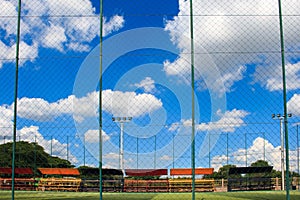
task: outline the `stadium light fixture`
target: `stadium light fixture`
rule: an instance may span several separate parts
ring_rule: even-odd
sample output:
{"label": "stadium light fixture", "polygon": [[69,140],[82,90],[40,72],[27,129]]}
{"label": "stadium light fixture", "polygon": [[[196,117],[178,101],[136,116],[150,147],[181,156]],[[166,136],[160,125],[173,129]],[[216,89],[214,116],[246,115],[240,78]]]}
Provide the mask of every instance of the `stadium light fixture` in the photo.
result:
{"label": "stadium light fixture", "polygon": [[132,119],[132,117],[112,117],[112,121],[120,124],[120,162],[119,160],[120,164],[120,167],[124,176],[125,176],[124,161],[124,141],[123,143],[124,139],[124,123],[127,123],[131,121]]}

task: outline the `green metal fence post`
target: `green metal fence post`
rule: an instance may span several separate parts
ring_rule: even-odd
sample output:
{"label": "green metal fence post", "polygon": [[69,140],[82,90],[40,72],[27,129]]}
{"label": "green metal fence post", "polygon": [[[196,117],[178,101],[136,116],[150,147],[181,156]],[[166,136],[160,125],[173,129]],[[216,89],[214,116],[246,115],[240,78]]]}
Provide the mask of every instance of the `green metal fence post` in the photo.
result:
{"label": "green metal fence post", "polygon": [[194,43],[193,24],[193,2],[194,1],[190,0],[190,24],[191,44],[191,85],[192,89],[191,93],[192,101],[192,131],[191,146],[192,172],[192,200],[195,200],[195,95],[194,93],[195,85],[194,58]]}
{"label": "green metal fence post", "polygon": [[288,124],[287,105],[287,96],[286,85],[285,66],[285,54],[284,39],[283,24],[282,13],[281,0],[278,0],[279,13],[280,31],[281,52],[281,56],[282,74],[283,94],[283,99],[284,115],[284,119],[285,139],[286,159],[286,199],[289,200],[290,200],[290,191],[289,170],[289,151],[288,132]]}
{"label": "green metal fence post", "polygon": [[16,46],[16,56],[15,63],[16,61],[15,67],[16,65],[15,74],[15,78],[14,97],[14,108],[13,127],[13,144],[12,151],[13,149],[12,156],[12,200],[14,200],[15,196],[15,159],[16,143],[17,115],[17,107],[18,87],[18,80],[19,56],[19,51],[20,37],[20,33],[21,5],[21,0],[19,0],[18,3],[18,18],[17,27]]}
{"label": "green metal fence post", "polygon": [[103,0],[100,0],[99,6],[100,6],[99,16],[100,20],[100,43],[99,50],[100,54],[99,71],[99,113],[99,157],[99,188],[100,200],[104,199],[103,198],[102,191],[103,191],[102,184],[102,152],[103,154],[102,150],[103,146],[102,142],[102,92],[103,86],[102,81],[103,61],[102,63],[103,59]]}

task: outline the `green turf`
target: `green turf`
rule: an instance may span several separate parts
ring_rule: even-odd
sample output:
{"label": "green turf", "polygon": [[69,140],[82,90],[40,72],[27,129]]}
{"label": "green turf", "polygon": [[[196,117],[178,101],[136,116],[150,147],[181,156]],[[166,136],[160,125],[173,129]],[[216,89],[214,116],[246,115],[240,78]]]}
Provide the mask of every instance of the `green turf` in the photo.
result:
{"label": "green turf", "polygon": [[[248,200],[285,200],[285,192],[277,191],[253,191],[251,192],[231,192],[200,193],[196,193],[196,199],[199,200]],[[99,193],[62,192],[35,192],[15,191],[15,200],[33,200],[35,199],[42,200],[99,200]],[[191,193],[103,193],[103,200],[161,200],[168,200],[166,199],[175,200],[180,200],[191,199]],[[11,192],[9,191],[0,191],[0,200],[7,200],[12,199]],[[291,191],[291,200],[300,200],[300,191]]]}

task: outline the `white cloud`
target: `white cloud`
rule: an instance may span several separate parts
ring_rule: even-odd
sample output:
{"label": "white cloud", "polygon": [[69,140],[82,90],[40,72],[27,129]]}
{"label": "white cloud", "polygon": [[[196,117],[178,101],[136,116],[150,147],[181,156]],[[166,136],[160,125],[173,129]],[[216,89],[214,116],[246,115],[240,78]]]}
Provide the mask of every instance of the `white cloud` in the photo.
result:
{"label": "white cloud", "polygon": [[[15,9],[15,5],[12,2],[4,0],[1,0],[0,3],[0,16],[16,16],[17,12]],[[0,26],[4,25],[5,24],[1,24]]]}
{"label": "white cloud", "polygon": [[[100,34],[100,23],[99,16],[96,12],[90,0],[82,0],[78,1],[68,0],[49,1],[35,0],[22,2],[22,12],[24,16],[21,20],[20,56],[20,67],[27,61],[33,62],[38,57],[38,50],[40,47],[56,49],[61,52],[65,52],[69,50],[80,52],[89,51],[91,47],[90,42]],[[0,18],[0,28],[5,32],[0,37],[0,57],[2,58],[0,62],[0,69],[4,63],[10,63],[14,62],[15,55],[16,22],[15,18],[11,18],[11,16],[17,16],[17,3],[4,0],[0,0],[0,16],[4,16]],[[122,28],[125,22],[123,16],[116,15],[107,20],[105,17],[103,29],[105,36]]]}
{"label": "white cloud", "polygon": [[[260,137],[258,137],[253,141],[251,146],[249,148],[245,149],[241,148],[229,154],[229,164],[231,164],[235,165],[239,167],[245,166],[246,160],[246,152],[247,154],[247,164],[249,165],[252,163],[256,162],[258,160],[264,160],[268,162],[275,170],[281,170],[281,166],[280,162],[281,156],[280,146],[275,147],[275,146],[270,143],[269,141],[264,139]],[[222,166],[227,164],[227,156],[225,155],[217,155],[212,158],[212,166],[216,171]],[[295,152],[290,150],[290,154],[293,155],[295,154]],[[293,158],[291,157],[290,160],[292,163],[292,159],[296,160],[294,156]]]}
{"label": "white cloud", "polygon": [[[283,86],[282,81],[282,65],[278,65],[271,68],[271,69],[264,66],[261,66],[257,67],[255,75],[255,80],[265,87],[267,89],[270,91],[282,91]],[[285,68],[286,84],[286,89],[289,90],[293,90],[300,89],[300,75],[299,77],[300,69],[300,62],[293,64],[286,64]]]}
{"label": "white cloud", "polygon": [[118,160],[120,158],[120,154],[116,153],[111,153],[113,152],[106,154],[103,156],[103,158],[108,159]]}
{"label": "white cloud", "polygon": [[160,157],[159,160],[168,161],[172,160],[173,158],[171,156],[167,155],[164,155]]}
{"label": "white cloud", "polygon": [[108,112],[115,116],[125,116],[138,117],[152,112],[161,108],[163,104],[162,104],[161,100],[156,98],[154,95],[148,94],[138,94],[134,92],[123,92],[119,91],[105,90],[103,93],[103,101],[105,102],[103,106],[104,111]]}
{"label": "white cloud", "polygon": [[90,0],[82,0],[74,2],[73,0],[58,0],[54,1],[47,1],[46,3],[49,9],[48,13],[55,16],[59,15],[63,15],[67,16],[74,15],[87,15],[93,13],[95,10],[96,9],[92,7],[92,4]]}
{"label": "white cloud", "polygon": [[[259,160],[264,160],[268,162],[271,167],[272,165],[274,170],[281,171],[281,155],[280,146],[275,146],[268,141],[260,137],[259,137],[253,140],[252,144],[249,148],[245,149],[241,148],[234,152],[230,153],[229,158],[229,164],[237,165],[239,167],[244,167],[246,162],[246,150],[247,152],[247,164],[249,165]],[[212,158],[212,167],[216,170],[223,166],[227,164],[227,155],[219,155]],[[297,149],[293,150],[290,150],[290,171],[297,171]],[[285,148],[284,151],[285,153]]]}
{"label": "white cloud", "polygon": [[[63,114],[71,114],[72,112],[72,101],[70,101],[74,98],[69,98],[73,96],[70,96],[70,97],[66,99],[60,100],[58,102],[50,103],[43,99],[39,98],[30,98],[24,97],[20,99],[18,99],[18,116],[22,118],[30,119],[38,121],[50,121],[54,119],[56,117]],[[11,108],[11,110],[13,106],[12,104]]]}
{"label": "white cloud", "polygon": [[[219,109],[217,113],[217,114],[220,118],[218,121],[214,122],[196,124],[196,130],[199,131],[207,131],[218,130],[222,130],[222,132],[234,132],[237,128],[245,125],[244,122],[243,118],[245,118],[249,113],[243,110],[240,110],[234,109],[231,111],[227,111],[223,114]],[[191,126],[192,122],[191,120],[181,120],[181,123],[175,123],[170,126],[169,131],[174,131],[180,128],[180,124],[181,124],[186,127],[187,126]]]}
{"label": "white cloud", "polygon": [[105,24],[103,32],[104,36],[105,36],[113,32],[118,30],[123,27],[125,22],[124,17],[119,15],[116,15],[112,17],[108,20],[105,18],[104,20],[104,24]]}
{"label": "white cloud", "polygon": [[[41,98],[30,98],[24,97],[18,100],[18,116],[22,118],[31,119],[37,121],[50,121],[55,119],[55,118],[65,114],[72,115],[77,122],[82,122],[85,118],[92,117],[96,117],[98,112],[98,104],[99,92],[92,92],[81,98],[76,98],[73,94],[64,99],[60,99],[55,102],[49,102]],[[103,110],[115,116],[126,116],[139,117],[150,113],[161,108],[162,104],[161,100],[156,98],[153,94],[138,94],[134,92],[126,92],[107,90],[103,90]],[[3,105],[1,108],[3,113],[10,113],[12,116],[7,118],[8,121],[12,119],[13,104],[9,106]]]}
{"label": "white cloud", "polygon": [[[0,120],[1,136],[8,136],[10,137],[12,132],[13,124],[12,122],[13,110],[10,109],[9,106],[5,105],[1,105],[3,106],[0,106]],[[2,137],[1,138],[2,140]]]}
{"label": "white cloud", "polygon": [[[84,134],[85,140],[85,142],[90,143],[99,143],[99,131],[97,130],[89,130]],[[103,142],[108,141],[110,139],[109,135],[107,135],[102,129],[102,134]]]}
{"label": "white cloud", "polygon": [[60,50],[58,51],[62,51],[64,50],[64,46],[63,45],[67,40],[67,38],[65,34],[65,29],[62,27],[58,25],[53,25],[52,22],[48,28],[47,26],[43,36],[43,40],[41,42],[43,46],[47,48],[52,48]]}
{"label": "white cloud", "polygon": [[173,131],[171,132],[178,130],[180,128],[180,124],[182,123],[172,123],[168,129],[168,131]]}
{"label": "white cloud", "polygon": [[[194,17],[195,64],[195,78],[198,80],[204,79],[208,89],[220,92],[230,92],[236,82],[242,80],[246,64],[261,63],[263,54],[263,63],[267,62],[271,66],[280,64],[280,56],[273,57],[274,54],[263,53],[264,52],[273,52],[280,49],[279,31],[278,24],[278,4],[272,0],[260,1],[261,0],[247,1],[233,1],[219,0],[215,1],[205,0],[203,1],[195,1],[193,5]],[[166,73],[170,75],[185,76],[190,75],[190,23],[189,18],[190,10],[189,1],[183,0],[179,0],[179,14],[172,19],[166,22],[165,30],[169,32],[172,42],[180,49],[181,53],[176,61],[172,62],[166,61],[164,66]],[[300,42],[299,38],[295,34],[300,31],[299,20],[291,15],[285,19],[285,27],[286,47],[293,48],[299,47]],[[300,4],[295,0],[283,2],[283,9],[286,14],[296,14],[300,8]],[[207,77],[219,72],[221,76],[220,80],[207,81]],[[213,65],[216,65],[219,71],[216,71]],[[277,81],[281,80],[276,77]]]}
{"label": "white cloud", "polygon": [[135,86],[139,88],[143,88],[144,91],[149,93],[153,91],[155,88],[155,84],[154,80],[150,77],[147,77],[139,83],[135,84]]}
{"label": "white cloud", "polygon": [[292,97],[287,103],[288,112],[291,113],[296,116],[300,116],[300,94],[294,94]]}
{"label": "white cloud", "polygon": [[22,141],[32,142],[36,142],[43,147],[48,154],[50,154],[51,153],[51,149],[52,147],[52,156],[56,156],[61,158],[64,159],[68,158],[71,163],[77,163],[78,161],[76,157],[71,153],[69,151],[69,155],[67,157],[68,152],[67,151],[67,144],[59,142],[58,140],[53,138],[52,140],[46,140],[43,136],[39,131],[39,127],[35,126],[31,126],[29,127],[24,127],[21,129],[17,131],[17,136],[18,138],[19,136]]}
{"label": "white cloud", "polygon": [[[19,64],[22,65],[27,61],[29,61],[33,62],[36,58],[38,54],[38,45],[35,43],[34,43],[30,45],[25,42],[21,41],[20,40],[19,49],[20,49],[19,54]],[[0,68],[2,68],[3,64],[12,62],[16,61],[14,59],[16,55],[16,44],[10,45],[8,45],[4,43],[1,40],[1,35],[0,38],[0,58],[1,56],[0,64]]]}

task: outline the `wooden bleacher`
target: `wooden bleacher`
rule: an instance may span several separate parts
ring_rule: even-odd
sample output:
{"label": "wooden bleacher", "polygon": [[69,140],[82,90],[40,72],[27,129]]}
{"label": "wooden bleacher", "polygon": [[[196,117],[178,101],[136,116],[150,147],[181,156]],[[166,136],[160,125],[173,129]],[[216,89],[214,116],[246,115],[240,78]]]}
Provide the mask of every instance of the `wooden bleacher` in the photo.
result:
{"label": "wooden bleacher", "polygon": [[[192,190],[192,179],[190,178],[174,178],[169,180],[169,188],[170,192],[191,192]],[[195,181],[195,191],[198,192],[215,192],[214,179],[198,179],[196,180]],[[191,176],[192,174],[192,169],[190,168],[179,168],[175,169],[171,169],[170,172],[170,176]],[[212,174],[214,169],[212,168],[196,168],[195,171],[195,175],[207,175]]]}
{"label": "wooden bleacher", "polygon": [[77,192],[78,191],[80,186],[81,180],[80,178],[76,178],[80,175],[78,169],[72,168],[38,168],[39,172],[41,173],[43,177],[39,180],[38,186],[38,190],[45,191],[73,191]]}
{"label": "wooden bleacher", "polygon": [[141,177],[162,176],[167,176],[168,174],[168,170],[166,169],[127,169],[126,168],[125,173],[128,177],[124,179],[124,186],[123,191],[126,192],[168,192],[169,190],[169,184],[168,179],[163,179],[151,180],[153,179],[147,180],[140,180],[130,179],[130,177],[135,176]]}
{"label": "wooden bleacher", "polygon": [[[34,178],[26,178],[26,176],[28,177],[32,177],[34,174],[31,168],[15,168],[15,173],[16,177],[14,180],[14,186],[15,190],[35,190],[35,184],[36,182]],[[12,172],[12,168],[0,168],[0,190],[11,190],[12,188],[12,177],[11,179]]]}
{"label": "wooden bleacher", "polygon": [[[228,174],[228,182],[227,191],[238,191],[257,190],[272,190],[273,186],[271,177],[267,175],[272,171],[273,167],[271,166],[267,166],[265,167],[238,167],[230,168]],[[241,175],[243,174],[244,176]]]}
{"label": "wooden bleacher", "polygon": [[[121,170],[117,169],[111,169],[103,168],[102,171],[102,188],[103,192],[119,192],[123,190],[124,181],[123,178],[123,173]],[[87,192],[99,192],[100,187],[99,182],[99,168],[81,168],[79,169],[81,176],[82,179],[80,187],[80,191]]]}

